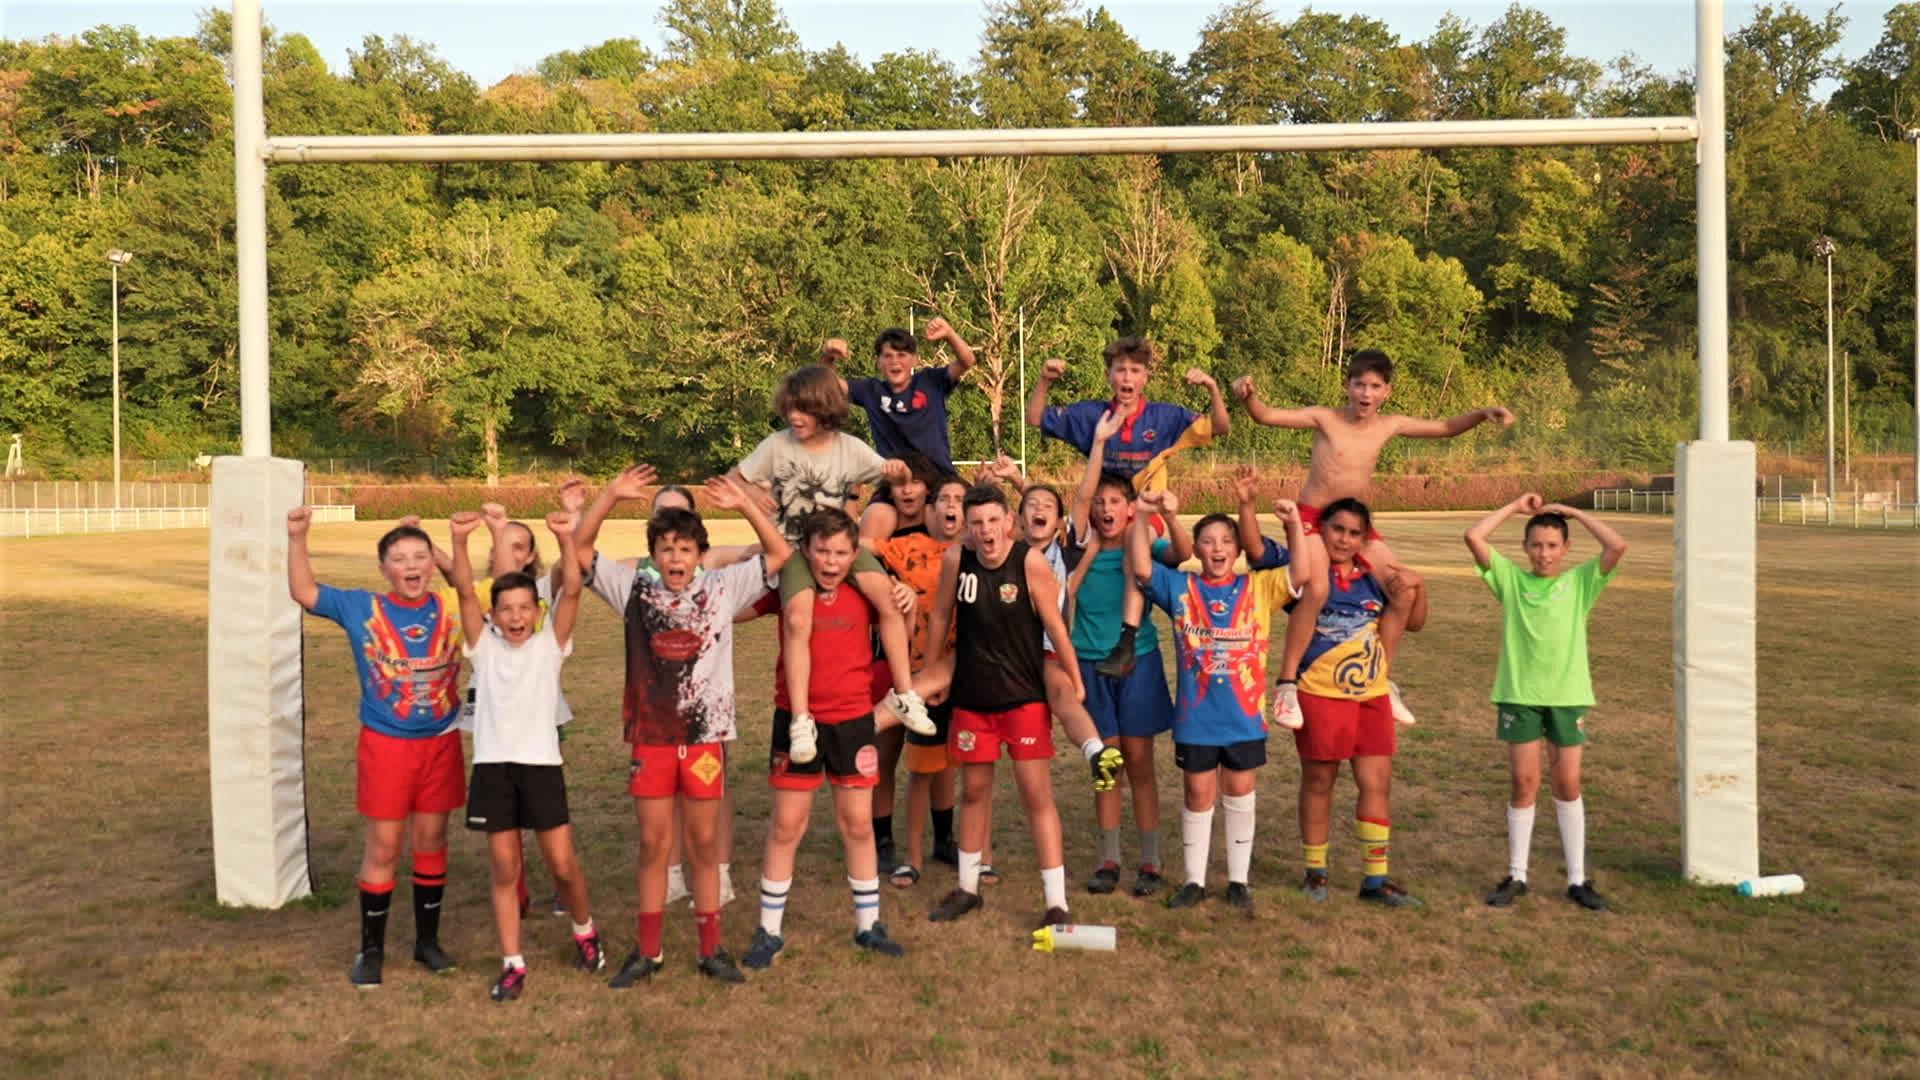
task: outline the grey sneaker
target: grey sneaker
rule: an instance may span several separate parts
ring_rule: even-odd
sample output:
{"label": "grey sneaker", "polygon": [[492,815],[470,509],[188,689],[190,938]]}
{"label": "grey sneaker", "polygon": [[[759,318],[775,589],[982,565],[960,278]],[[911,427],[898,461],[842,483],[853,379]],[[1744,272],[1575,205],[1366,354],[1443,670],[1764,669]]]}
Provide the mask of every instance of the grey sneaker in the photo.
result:
{"label": "grey sneaker", "polygon": [[1305,875],[1301,888],[1302,894],[1309,900],[1316,903],[1326,903],[1329,897],[1328,882],[1328,873],[1324,870],[1308,870]]}
{"label": "grey sneaker", "polygon": [[1389,880],[1374,888],[1362,888],[1358,893],[1358,898],[1364,902],[1372,903],[1391,908],[1419,908],[1424,906],[1423,902],[1410,894],[1404,888]]}

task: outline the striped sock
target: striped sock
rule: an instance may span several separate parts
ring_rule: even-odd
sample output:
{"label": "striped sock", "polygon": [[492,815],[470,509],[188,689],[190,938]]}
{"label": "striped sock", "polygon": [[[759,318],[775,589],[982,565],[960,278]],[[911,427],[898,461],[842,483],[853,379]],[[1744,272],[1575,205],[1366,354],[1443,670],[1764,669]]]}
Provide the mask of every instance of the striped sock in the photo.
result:
{"label": "striped sock", "polygon": [[776,881],[762,877],[760,884],[760,916],[761,928],[771,935],[777,937],[781,936],[784,914],[792,878]]}
{"label": "striped sock", "polygon": [[447,874],[447,852],[444,848],[434,852],[414,851],[413,856],[412,892],[416,923],[416,942],[436,942]]}
{"label": "striped sock", "polygon": [[1315,844],[1303,843],[1302,847],[1306,871],[1317,872],[1324,875],[1328,869],[1328,860],[1329,844],[1325,842]]}
{"label": "striped sock", "polygon": [[392,880],[379,884],[359,883],[362,937],[361,950],[383,950],[392,894],[396,885]]}
{"label": "striped sock", "polygon": [[856,879],[849,877],[848,882],[851,890],[856,924],[856,933],[863,933],[869,930],[878,922],[880,910],[879,883],[878,878],[864,879]]}
{"label": "striped sock", "polygon": [[1356,832],[1362,844],[1363,888],[1371,889],[1384,885],[1388,878],[1388,864],[1390,828],[1388,820],[1361,818],[1356,820]]}

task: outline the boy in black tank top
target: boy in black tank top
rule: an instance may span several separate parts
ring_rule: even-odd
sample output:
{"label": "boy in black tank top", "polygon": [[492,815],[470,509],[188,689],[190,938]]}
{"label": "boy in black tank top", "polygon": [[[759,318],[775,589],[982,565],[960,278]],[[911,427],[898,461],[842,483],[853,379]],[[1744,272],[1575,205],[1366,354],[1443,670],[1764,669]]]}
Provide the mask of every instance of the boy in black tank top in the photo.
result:
{"label": "boy in black tank top", "polygon": [[994,770],[1003,745],[1013,760],[1016,785],[1027,814],[1047,902],[1042,926],[1068,921],[1062,829],[1051,787],[1052,734],[1045,680],[1043,634],[1052,638],[1073,680],[1076,698],[1085,697],[1075,656],[1059,610],[1056,580],[1042,553],[1013,538],[1013,517],[1000,487],[982,484],[969,491],[963,503],[970,548],[956,544],[944,558],[929,634],[930,665],[944,652],[948,626],[955,628],[954,709],[948,748],[950,758],[961,765],[963,790],[959,826],[959,885],[928,914],[931,921],[951,921],[983,906],[979,891],[981,856],[989,827]]}

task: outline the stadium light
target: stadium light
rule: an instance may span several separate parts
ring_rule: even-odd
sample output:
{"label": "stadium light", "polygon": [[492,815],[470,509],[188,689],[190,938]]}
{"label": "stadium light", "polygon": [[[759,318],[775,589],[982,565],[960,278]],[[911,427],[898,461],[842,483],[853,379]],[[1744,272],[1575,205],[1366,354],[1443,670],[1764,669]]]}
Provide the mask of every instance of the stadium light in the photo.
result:
{"label": "stadium light", "polygon": [[1826,500],[1828,521],[1832,521],[1835,493],[1834,382],[1834,336],[1832,259],[1837,248],[1830,236],[1822,235],[1814,242],[1814,254],[1825,259],[1826,273],[1827,371],[1826,376],[1826,477],[1827,487]]}
{"label": "stadium light", "polygon": [[118,309],[118,270],[132,261],[132,253],[115,247],[105,254],[110,264],[112,277],[111,290],[112,329],[111,335],[112,373],[112,442],[114,505],[116,516],[121,507],[121,425]]}

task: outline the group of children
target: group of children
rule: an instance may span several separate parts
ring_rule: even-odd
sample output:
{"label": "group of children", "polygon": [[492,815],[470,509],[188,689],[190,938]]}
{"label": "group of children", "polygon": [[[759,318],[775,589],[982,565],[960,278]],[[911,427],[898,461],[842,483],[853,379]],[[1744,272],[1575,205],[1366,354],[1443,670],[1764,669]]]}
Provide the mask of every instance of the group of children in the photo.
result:
{"label": "group of children", "polygon": [[[558,733],[568,714],[558,685],[583,591],[602,597],[622,620],[626,647],[622,715],[639,840],[637,941],[609,985],[628,988],[661,970],[663,909],[680,894],[692,899],[702,974],[729,983],[776,962],[799,844],[820,786],[832,790],[859,948],[894,958],[905,951],[881,919],[881,874],[903,890],[919,883],[928,855],[956,866],[957,885],[930,908],[931,921],[954,921],[984,906],[996,763],[1008,756],[1042,878],[1043,925],[1070,921],[1062,824],[1052,787],[1055,718],[1087,761],[1100,840],[1088,892],[1111,893],[1122,883],[1122,806],[1129,794],[1138,847],[1133,896],[1163,892],[1155,742],[1169,729],[1182,782],[1182,881],[1165,902],[1178,909],[1204,902],[1215,808],[1224,815],[1228,905],[1249,909],[1256,770],[1266,763],[1269,723],[1291,730],[1302,767],[1298,818],[1307,898],[1327,900],[1332,789],[1344,762],[1357,781],[1362,901],[1400,908],[1421,903],[1388,876],[1391,768],[1398,723],[1414,722],[1389,677],[1402,635],[1426,622],[1426,585],[1377,534],[1364,496],[1381,449],[1392,436],[1448,437],[1513,414],[1497,407],[1437,421],[1384,413],[1393,364],[1373,350],[1351,358],[1345,407],[1271,408],[1244,377],[1231,387],[1256,422],[1316,433],[1301,499],[1275,504],[1285,544],[1262,535],[1253,469],[1235,471],[1238,514],[1207,514],[1189,532],[1166,480],[1170,457],[1225,433],[1231,420],[1219,384],[1197,367],[1184,378],[1210,395],[1206,414],[1146,398],[1154,347],[1129,337],[1105,349],[1110,400],[1048,405],[1065,364],[1047,361],[1025,419],[1086,456],[1081,481],[1068,499],[1001,458],[969,485],[952,463],[946,403],[976,359],[944,319],[924,330],[952,351],[948,364],[922,369],[914,335],[889,329],[875,341],[877,377],[843,377],[844,341],[780,381],[773,408],[786,425],[703,492],[709,505],[744,516],[758,543],[715,549],[686,489],[653,492],[644,558],[614,559],[598,550],[600,528],[615,506],[654,490],[651,467],[630,467],[587,501],[584,481],[569,481],[547,523],[561,555],[543,575],[530,531],[493,506],[452,516],[450,554],[405,522],[378,544],[385,594],[318,586],[306,551],[307,509],[289,514],[289,583],[296,602],[346,629],[362,681],[357,803],[367,831],[359,877],[362,941],[349,978],[363,988],[381,983],[387,913],[402,845],[412,850],[417,961],[438,973],[454,966],[436,939],[449,813],[465,803],[469,829],[487,833],[503,964],[491,996],[517,999],[527,982],[519,923],[527,909],[520,830],[534,831],[572,925],[576,965],[599,972],[607,962],[571,840]],[[1579,770],[1583,712],[1594,703],[1585,654],[1585,618],[1626,549],[1618,534],[1581,512],[1528,495],[1476,522],[1465,541],[1503,612],[1502,652],[1494,684],[1498,737],[1510,745],[1509,869],[1486,902],[1503,907],[1525,894],[1533,810],[1546,740],[1572,900],[1594,911],[1606,906],[1586,876]],[[722,944],[720,909],[732,891],[728,746],[737,736],[732,626],[763,613],[780,619],[768,771],[772,796],[759,882],[759,923],[738,962]],[[1511,514],[1527,513],[1524,569],[1490,549],[1490,537]],[[473,775],[462,776],[460,656],[472,661]],[[477,583],[466,545],[482,523],[493,533],[492,579]],[[1591,531],[1603,553],[1566,571],[1569,519]],[[895,773],[903,756],[909,773],[903,857],[894,843]],[[1166,613],[1177,679],[1169,690],[1150,606]],[[853,403],[867,411],[874,448],[843,432]],[[1288,612],[1282,646],[1270,660],[1274,614]],[[848,511],[866,486],[878,485],[857,521]]]}

